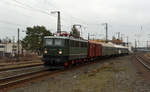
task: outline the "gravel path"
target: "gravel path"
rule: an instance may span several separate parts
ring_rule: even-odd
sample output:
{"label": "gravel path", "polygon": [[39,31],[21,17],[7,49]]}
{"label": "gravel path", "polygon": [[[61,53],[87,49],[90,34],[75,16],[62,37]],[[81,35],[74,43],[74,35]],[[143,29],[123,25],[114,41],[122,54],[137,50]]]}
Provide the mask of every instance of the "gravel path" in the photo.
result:
{"label": "gravel path", "polygon": [[106,59],[104,63],[97,63],[86,66],[81,67],[81,68],[68,71],[55,77],[50,77],[49,79],[45,80],[44,79],[38,82],[31,83],[27,85],[24,87],[18,88],[8,91],[9,92],[150,92],[150,81],[146,80],[146,81],[142,78],[141,74],[137,71],[134,65],[132,64],[130,56],[125,56],[123,57],[119,57],[107,60]]}

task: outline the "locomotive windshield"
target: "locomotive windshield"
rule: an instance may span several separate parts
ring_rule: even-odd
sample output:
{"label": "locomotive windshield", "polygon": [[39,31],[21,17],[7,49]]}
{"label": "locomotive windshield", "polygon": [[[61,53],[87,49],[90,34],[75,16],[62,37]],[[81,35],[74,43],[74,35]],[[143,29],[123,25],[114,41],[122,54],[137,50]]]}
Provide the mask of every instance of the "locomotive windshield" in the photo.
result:
{"label": "locomotive windshield", "polygon": [[53,45],[53,39],[46,39],[45,41],[45,45],[48,46]]}
{"label": "locomotive windshield", "polygon": [[48,38],[50,39],[45,39],[45,45],[48,46],[64,46],[64,39],[52,38]]}

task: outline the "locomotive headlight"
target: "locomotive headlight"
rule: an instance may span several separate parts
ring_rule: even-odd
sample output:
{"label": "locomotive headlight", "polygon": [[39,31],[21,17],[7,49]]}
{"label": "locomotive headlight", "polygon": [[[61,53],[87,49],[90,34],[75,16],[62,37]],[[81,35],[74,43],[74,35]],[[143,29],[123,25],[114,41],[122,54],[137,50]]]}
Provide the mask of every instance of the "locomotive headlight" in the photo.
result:
{"label": "locomotive headlight", "polygon": [[58,53],[61,54],[62,54],[62,51],[60,49]]}
{"label": "locomotive headlight", "polygon": [[49,52],[46,50],[43,52],[46,54]]}

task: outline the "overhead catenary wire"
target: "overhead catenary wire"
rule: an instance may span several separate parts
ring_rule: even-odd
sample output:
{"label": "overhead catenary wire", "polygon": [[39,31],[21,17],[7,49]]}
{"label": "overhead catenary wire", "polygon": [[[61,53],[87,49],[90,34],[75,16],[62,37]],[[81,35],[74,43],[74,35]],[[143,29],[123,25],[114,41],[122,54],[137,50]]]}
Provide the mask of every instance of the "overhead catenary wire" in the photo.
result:
{"label": "overhead catenary wire", "polygon": [[[27,9],[31,11],[38,12],[42,14],[43,14],[54,17],[56,18],[56,17],[50,14],[50,9],[49,11],[45,9],[46,10],[42,9],[41,9],[37,7],[32,6],[26,3],[24,3],[18,0],[10,0],[14,3],[10,3],[9,1],[9,3],[14,5],[15,6],[25,9]],[[64,14],[68,15],[69,16],[71,21],[73,21],[70,25],[69,21],[70,22],[67,18],[66,20],[66,17],[62,17],[63,22],[64,22],[63,26],[67,24],[68,25],[69,23],[70,26],[74,24],[74,23],[78,23],[83,25],[85,28],[85,24],[87,27],[87,25],[91,25],[87,23],[79,18],[73,16],[65,11],[61,11],[65,13]],[[15,25],[17,24],[16,23],[12,24],[14,23],[7,23],[10,24]],[[17,25],[22,26],[23,25],[18,24]],[[77,21],[79,22],[74,22]],[[6,1],[7,3],[7,0]]]}
{"label": "overhead catenary wire", "polygon": [[24,25],[15,23],[2,20],[0,20],[0,23],[12,25],[19,26],[26,26],[27,27],[29,25]]}
{"label": "overhead catenary wire", "polygon": [[[43,13],[43,14],[50,15],[50,16],[52,15],[48,12],[47,12],[44,10],[37,8],[33,7],[29,5],[16,0],[11,0],[15,2],[16,2],[16,3],[26,7],[32,10]],[[52,17],[54,17],[53,15]]]}
{"label": "overhead catenary wire", "polygon": [[[62,8],[58,6],[54,3],[49,2],[49,0],[45,0],[46,4],[48,4],[55,9],[60,10],[62,10],[63,15],[64,14],[68,15],[67,17],[67,19],[69,15],[70,17],[71,20],[75,20],[79,22],[81,23],[79,24],[83,24],[87,25],[87,22],[84,20],[80,18],[73,16],[69,13],[67,11],[63,10],[62,9]],[[55,5],[54,6],[54,4],[55,4]]]}
{"label": "overhead catenary wire", "polygon": [[[1,2],[1,3],[5,4],[9,5],[8,4],[12,5],[16,7],[22,8],[26,10],[37,12],[38,11],[35,11],[32,9],[21,5],[16,3],[9,2],[6,0]],[[33,18],[31,19],[35,18],[40,20],[41,18],[39,16],[39,19],[36,15],[36,17],[32,16],[32,14],[25,14],[29,12],[25,12],[19,11],[18,13],[24,14],[22,15],[24,16],[32,18],[31,17]],[[44,13],[38,12],[42,14]],[[47,15],[47,14],[43,14],[46,15]],[[32,12],[31,11],[31,13],[32,13]],[[48,15],[48,16],[49,16],[50,15]],[[53,15],[53,17],[54,17],[54,16]],[[10,23],[9,22],[9,24],[10,24]]]}
{"label": "overhead catenary wire", "polygon": [[29,5],[23,3],[16,0],[13,0],[11,1],[15,3],[10,3],[10,1],[4,0],[6,1],[1,1],[5,3],[5,4],[9,4],[12,5],[16,7],[22,8],[27,10],[35,12],[39,12],[39,13],[43,14],[54,17],[56,16],[52,16],[51,14],[48,13],[50,12],[47,12],[44,10],[33,7]]}
{"label": "overhead catenary wire", "polygon": [[[40,12],[41,13],[49,16],[56,17],[52,15],[49,13],[49,10],[45,11],[47,9],[44,10],[36,7],[35,9],[35,7],[25,3],[21,2],[17,0],[10,0],[12,1],[17,4],[19,4],[16,6],[22,8],[26,9],[30,9],[32,11]],[[66,14],[69,15],[71,20],[73,20],[74,18],[74,20],[79,22],[80,24],[89,25],[93,25],[95,24],[90,24],[83,20],[79,18],[73,16],[65,11],[62,11]],[[62,18],[62,20],[70,22],[68,21],[70,20],[63,18]],[[48,4],[53,5],[48,1],[47,0]],[[50,7],[57,8],[55,5],[55,7],[53,6]],[[6,0],[5,1],[6,3]],[[10,1],[9,0],[9,2],[10,2]]]}
{"label": "overhead catenary wire", "polygon": [[[51,15],[48,10],[46,11],[42,9],[36,8],[30,5],[24,3],[17,0],[11,0],[16,4],[14,4],[12,5],[16,6],[16,5],[17,4],[17,5],[17,7],[23,8],[24,9],[28,9],[32,11],[37,12],[50,16],[54,17],[56,16]],[[80,24],[81,23],[83,24],[87,24],[85,22],[83,23],[83,21],[81,21],[81,19],[75,17],[71,15],[64,11],[62,11],[71,17],[70,19],[74,19],[78,21],[80,21]],[[62,18],[62,20],[67,21],[68,21],[68,19]],[[13,3],[8,2],[11,4]],[[5,2],[7,2],[6,0]],[[48,12],[47,13],[47,11],[48,11]]]}
{"label": "overhead catenary wire", "polygon": [[[39,12],[45,14],[49,16],[55,17],[56,19],[56,17],[51,14],[50,15],[50,10],[45,11],[45,10],[38,8],[36,8],[27,4],[20,2],[17,0],[11,0],[18,4],[26,7],[34,11]],[[63,18],[61,18],[65,23],[67,20]]]}
{"label": "overhead catenary wire", "polygon": [[[24,5],[18,2],[17,3],[7,2],[7,0],[1,2],[5,4],[10,4],[14,6],[16,6],[20,8],[27,9],[32,11],[39,12],[41,13],[49,16],[51,14],[49,14],[45,12],[43,12],[33,8],[34,7],[29,7],[28,5],[24,6]],[[0,23],[11,25],[22,27],[26,27],[30,25],[28,25],[20,24],[7,21],[3,20],[0,20]],[[29,15],[24,15],[29,17],[31,16]],[[18,0],[15,0],[16,1]],[[54,16],[53,15],[53,17],[54,17]],[[14,0],[13,0],[13,1],[14,1]]]}

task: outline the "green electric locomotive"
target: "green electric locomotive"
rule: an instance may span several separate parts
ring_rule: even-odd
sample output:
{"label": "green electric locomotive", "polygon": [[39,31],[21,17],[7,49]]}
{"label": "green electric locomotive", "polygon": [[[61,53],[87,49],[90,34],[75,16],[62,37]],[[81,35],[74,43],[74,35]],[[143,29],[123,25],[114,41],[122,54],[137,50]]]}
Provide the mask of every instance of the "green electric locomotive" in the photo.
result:
{"label": "green electric locomotive", "polygon": [[88,41],[86,40],[78,39],[70,37],[66,36],[68,37],[58,36],[48,36],[44,37],[44,52],[42,60],[46,66],[47,65],[53,67],[60,67],[69,66],[69,64],[73,64],[75,60],[81,60],[87,58],[88,50]]}

